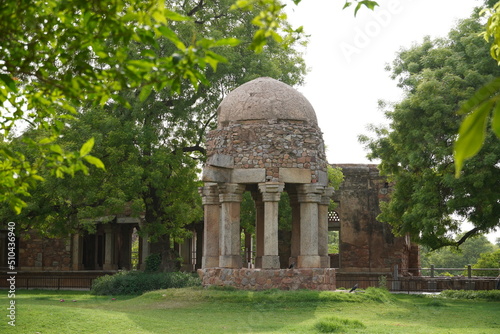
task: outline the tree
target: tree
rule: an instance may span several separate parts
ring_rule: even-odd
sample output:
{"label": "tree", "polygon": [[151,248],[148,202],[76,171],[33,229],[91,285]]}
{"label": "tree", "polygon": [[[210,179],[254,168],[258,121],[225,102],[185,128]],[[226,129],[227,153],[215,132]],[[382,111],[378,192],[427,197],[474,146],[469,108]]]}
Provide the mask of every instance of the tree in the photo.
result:
{"label": "tree", "polygon": [[[487,137],[483,150],[464,165],[464,175],[458,179],[454,178],[453,161],[453,145],[462,117],[456,114],[458,107],[486,82],[500,74],[500,70],[487,54],[487,47],[477,34],[483,29],[477,10],[470,19],[463,20],[449,34],[448,38],[432,40],[427,38],[420,44],[409,49],[401,51],[391,67],[393,77],[406,94],[405,98],[392,106],[381,103],[382,108],[392,108],[384,113],[391,122],[389,128],[371,127],[377,138],[359,137],[370,151],[369,159],[381,159],[380,171],[396,183],[389,202],[383,204],[379,219],[391,224],[396,235],[410,234],[414,240],[433,249],[448,245],[460,245],[471,236],[489,232],[497,226],[500,213],[500,169],[496,167],[500,150],[500,144],[491,134]],[[462,220],[467,220],[473,224],[473,228],[456,241],[454,237],[460,230]]]}
{"label": "tree", "polygon": [[[235,38],[223,39],[194,38],[188,41],[181,40],[172,29],[176,24],[190,19],[177,13],[186,3],[158,0],[104,0],[96,2],[80,0],[21,1],[4,1],[0,6],[0,40],[2,55],[0,74],[0,126],[2,142],[0,148],[0,201],[8,203],[17,214],[26,204],[22,198],[30,195],[30,188],[43,179],[38,173],[42,165],[48,167],[55,176],[73,175],[79,171],[88,172],[87,163],[103,168],[102,162],[90,155],[91,141],[76,151],[66,153],[57,142],[61,130],[66,126],[66,120],[70,118],[87,102],[99,107],[111,100],[127,104],[118,93],[125,88],[141,89],[140,99],[145,99],[153,89],[158,92],[169,86],[173,92],[180,92],[183,79],[188,79],[188,87],[197,88],[200,83],[208,84],[204,72],[208,65],[215,70],[218,64],[226,60],[214,52],[214,48],[239,43]],[[286,17],[278,0],[240,0],[232,7],[249,10],[257,6],[261,9],[251,22],[257,27],[250,47],[261,52],[270,38],[285,45],[293,43],[296,34],[301,32],[301,28],[294,30],[282,24]],[[12,132],[21,131],[25,123],[47,131],[38,141],[27,143],[40,152],[41,159],[33,162],[11,148]],[[159,36],[168,39],[176,49],[174,53],[159,56],[154,52]],[[136,43],[145,46],[141,60],[129,57],[129,48]],[[377,4],[372,1],[357,1],[356,13],[362,5],[372,8]],[[205,2],[201,0],[191,6],[191,14],[198,12]],[[280,31],[287,32],[284,39]],[[345,6],[351,5],[351,1],[346,1]],[[205,18],[213,14],[206,12]]]}
{"label": "tree", "polygon": [[[475,268],[500,268],[500,249],[494,250],[496,251],[482,253],[476,264],[471,267]],[[476,274],[478,276],[499,276],[499,270],[485,271],[477,271]]]}
{"label": "tree", "polygon": [[[484,85],[468,100],[460,107],[458,113],[466,116],[462,122],[458,132],[458,136],[455,142],[454,154],[455,164],[455,173],[458,178],[461,174],[463,165],[466,160],[476,155],[481,149],[486,139],[488,123],[491,122],[491,128],[493,133],[500,138],[500,105],[499,101],[500,93],[500,77],[497,77]],[[484,10],[489,16],[485,29],[481,34],[488,43],[492,37],[493,41],[490,48],[490,56],[500,64],[500,2],[489,0],[484,0],[485,6],[492,7]]]}
{"label": "tree", "polygon": [[[494,251],[494,245],[492,245],[484,235],[480,235],[468,239],[459,249],[443,248],[433,251],[429,251],[425,248],[422,249],[421,256],[422,267],[429,268],[432,264],[437,268],[460,268],[464,269],[468,264],[475,264],[483,253],[488,253]],[[462,236],[458,236],[459,239]]]}
{"label": "tree", "polygon": [[[147,97],[139,99],[143,91],[139,88],[123,89],[119,99],[127,105],[110,100],[103,107],[90,105],[81,109],[61,132],[60,146],[68,150],[75,149],[82,140],[82,133],[95,139],[93,154],[101,159],[107,170],[91,170],[90,175],[76,175],[72,178],[62,180],[50,175],[50,171],[44,171],[45,182],[36,188],[31,199],[26,199],[27,206],[17,218],[20,228],[35,228],[41,232],[53,236],[61,235],[80,230],[94,230],[103,217],[122,213],[127,206],[135,216],[144,215],[144,224],[139,233],[146,233],[154,241],[161,241],[163,249],[169,249],[172,241],[179,241],[189,235],[186,225],[200,221],[202,216],[201,199],[197,191],[200,168],[199,163],[205,159],[204,141],[206,132],[215,126],[217,106],[227,93],[238,86],[256,77],[267,75],[292,85],[301,84],[305,70],[304,63],[293,42],[285,50],[272,40],[267,43],[265,53],[258,54],[248,49],[256,28],[250,23],[256,12],[240,13],[229,11],[231,1],[222,1],[215,3],[184,2],[185,7],[177,11],[192,19],[175,25],[175,33],[181,40],[190,40],[197,36],[218,38],[237,37],[242,43],[238,46],[222,48],[218,55],[231,61],[217,66],[217,71],[207,70],[204,74],[211,84],[194,89],[186,88],[178,92],[169,87],[149,92]],[[21,139],[36,138],[44,134],[35,129],[29,129],[20,139],[13,142],[19,151],[29,157],[36,156],[36,152],[31,152]],[[159,57],[174,52],[174,46],[165,39],[158,39],[158,48],[152,49]],[[140,59],[144,53],[144,46],[138,45],[129,49],[131,59]],[[0,215],[6,221],[14,217],[7,211]],[[172,258],[171,254],[164,254],[163,259]],[[164,262],[164,269],[172,267]]]}

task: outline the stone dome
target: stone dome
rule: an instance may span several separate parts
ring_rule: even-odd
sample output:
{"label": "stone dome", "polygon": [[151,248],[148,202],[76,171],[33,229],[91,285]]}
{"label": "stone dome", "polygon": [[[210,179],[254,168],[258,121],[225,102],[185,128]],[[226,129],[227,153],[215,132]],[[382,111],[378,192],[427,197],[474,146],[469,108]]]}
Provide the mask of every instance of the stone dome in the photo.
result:
{"label": "stone dome", "polygon": [[305,122],[313,125],[317,125],[317,118],[313,107],[305,97],[291,86],[269,77],[261,77],[246,83],[240,86],[227,95],[220,104],[218,110],[218,128],[226,126],[230,123],[252,120],[296,120]]}

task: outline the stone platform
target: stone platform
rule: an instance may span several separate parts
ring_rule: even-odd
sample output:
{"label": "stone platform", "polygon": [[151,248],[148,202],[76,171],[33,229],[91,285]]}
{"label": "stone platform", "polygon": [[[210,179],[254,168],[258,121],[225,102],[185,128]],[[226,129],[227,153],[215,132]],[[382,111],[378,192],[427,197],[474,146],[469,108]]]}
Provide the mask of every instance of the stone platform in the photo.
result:
{"label": "stone platform", "polygon": [[198,274],[202,281],[203,287],[216,286],[233,287],[238,289],[247,290],[265,290],[269,289],[292,290],[306,289],[311,290],[336,290],[335,268],[293,269],[239,269],[217,268],[210,268],[208,269],[199,269]]}

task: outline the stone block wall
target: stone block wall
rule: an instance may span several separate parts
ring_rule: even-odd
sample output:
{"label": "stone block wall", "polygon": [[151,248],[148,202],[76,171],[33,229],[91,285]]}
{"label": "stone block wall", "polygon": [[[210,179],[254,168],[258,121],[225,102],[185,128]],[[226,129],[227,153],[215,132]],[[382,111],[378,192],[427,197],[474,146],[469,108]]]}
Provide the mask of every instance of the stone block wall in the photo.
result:
{"label": "stone block wall", "polygon": [[376,165],[368,165],[340,164],[331,166],[342,168],[345,178],[339,190],[334,194],[334,200],[339,203],[337,210],[340,220],[340,271],[345,272],[373,272],[392,273],[394,266],[398,265],[400,275],[406,275],[411,269],[419,267],[419,253],[418,246],[412,243],[408,237],[395,237],[389,224],[378,221],[377,217],[380,213],[380,202],[389,200],[389,196],[393,186],[387,182],[386,178],[380,175]]}
{"label": "stone block wall", "polygon": [[318,181],[317,171],[325,171],[327,166],[322,135],[319,128],[303,121],[285,120],[256,120],[254,121],[241,121],[237,123],[231,123],[224,127],[210,131],[207,137],[207,153],[208,157],[216,154],[234,157],[234,164],[231,168],[240,169],[265,168],[267,176],[278,178],[279,168],[294,168],[311,170],[313,184]]}
{"label": "stone block wall", "polygon": [[22,235],[19,241],[19,270],[38,270],[42,271],[53,270],[70,270],[72,257],[71,252],[71,242],[70,238],[57,239],[41,237],[35,231],[31,231]]}
{"label": "stone block wall", "polygon": [[335,277],[335,269],[331,268],[297,269],[238,269],[212,268],[210,269],[199,269],[198,274],[202,280],[202,285],[206,287],[211,286],[219,286],[232,287],[244,290],[264,290],[269,289],[292,290],[306,289],[313,290],[336,290]]}

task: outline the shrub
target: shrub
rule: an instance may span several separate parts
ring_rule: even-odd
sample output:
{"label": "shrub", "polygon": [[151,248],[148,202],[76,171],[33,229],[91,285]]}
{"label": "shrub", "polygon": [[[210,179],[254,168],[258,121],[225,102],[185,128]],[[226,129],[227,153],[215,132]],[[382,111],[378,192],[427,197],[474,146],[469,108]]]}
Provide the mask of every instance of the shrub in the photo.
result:
{"label": "shrub", "polygon": [[500,290],[446,290],[441,292],[441,296],[446,298],[461,299],[478,299],[490,301],[500,301]]}
{"label": "shrub", "polygon": [[105,275],[94,280],[92,285],[91,294],[98,295],[138,295],[148,291],[172,288],[178,288],[202,285],[197,275],[179,272],[158,273],[138,272],[132,272],[124,271],[113,275]]}
{"label": "shrub", "polygon": [[162,259],[161,258],[161,254],[155,253],[148,255],[145,261],[145,271],[148,272],[155,272],[159,271],[161,264]]}
{"label": "shrub", "polygon": [[343,319],[335,317],[327,317],[323,318],[316,322],[315,329],[321,333],[337,333],[341,332],[344,333],[350,329],[354,329],[365,328],[365,325],[361,322],[357,320]]}

